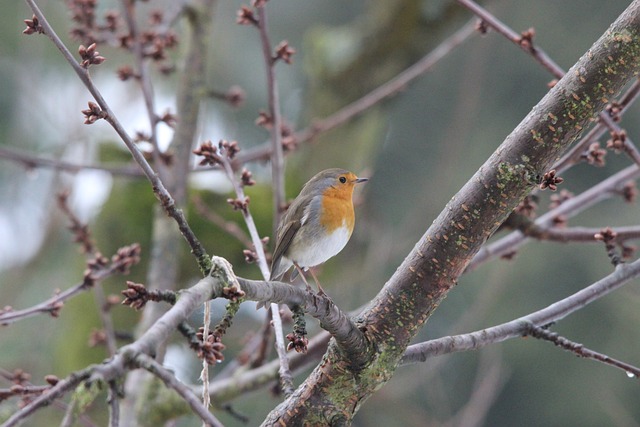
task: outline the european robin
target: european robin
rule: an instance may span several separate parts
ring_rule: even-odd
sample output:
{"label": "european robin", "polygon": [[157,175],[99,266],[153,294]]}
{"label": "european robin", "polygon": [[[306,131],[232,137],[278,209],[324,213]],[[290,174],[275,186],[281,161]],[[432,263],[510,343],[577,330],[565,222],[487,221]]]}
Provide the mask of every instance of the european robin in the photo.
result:
{"label": "european robin", "polygon": [[[352,198],[355,185],[367,181],[346,170],[335,168],[321,171],[305,184],[300,193],[291,204],[281,220],[276,232],[276,242],[271,265],[271,280],[278,280],[293,266],[301,272],[323,263],[340,252],[348,242],[353,231],[355,222],[354,208]],[[324,293],[312,271],[311,272],[321,293]]]}

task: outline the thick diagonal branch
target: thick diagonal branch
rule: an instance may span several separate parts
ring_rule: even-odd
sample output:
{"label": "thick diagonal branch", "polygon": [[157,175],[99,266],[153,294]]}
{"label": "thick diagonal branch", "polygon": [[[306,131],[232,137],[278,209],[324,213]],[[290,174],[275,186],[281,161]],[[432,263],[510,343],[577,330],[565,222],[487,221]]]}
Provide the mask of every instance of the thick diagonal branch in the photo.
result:
{"label": "thick diagonal branch", "polygon": [[408,344],[438,306],[481,246],[517,205],[525,197],[558,157],[581,133],[640,69],[640,1],[634,1],[607,31],[533,109],[459,192],[455,195],[359,319],[370,341],[374,343],[377,351],[367,367],[357,372],[352,372],[334,345],[330,345],[321,365],[317,367],[294,394],[270,413],[263,425],[308,423],[315,425],[348,424],[361,404],[391,377]]}

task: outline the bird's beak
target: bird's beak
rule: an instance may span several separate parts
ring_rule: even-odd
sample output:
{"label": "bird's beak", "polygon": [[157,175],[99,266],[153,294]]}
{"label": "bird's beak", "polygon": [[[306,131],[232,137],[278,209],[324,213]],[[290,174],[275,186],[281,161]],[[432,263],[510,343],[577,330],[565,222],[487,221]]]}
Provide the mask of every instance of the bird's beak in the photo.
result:
{"label": "bird's beak", "polygon": [[358,178],[353,182],[357,184],[358,183],[362,183],[368,181],[368,178]]}

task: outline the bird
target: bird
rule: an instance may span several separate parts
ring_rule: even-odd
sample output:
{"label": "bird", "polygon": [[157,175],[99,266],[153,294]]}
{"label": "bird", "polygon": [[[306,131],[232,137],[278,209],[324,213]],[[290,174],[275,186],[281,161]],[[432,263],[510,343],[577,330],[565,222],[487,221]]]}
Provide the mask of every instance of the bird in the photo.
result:
{"label": "bird", "polygon": [[315,281],[320,294],[325,294],[311,268],[321,264],[339,253],[345,246],[351,237],[355,223],[355,216],[353,202],[353,193],[356,185],[368,181],[368,178],[360,178],[347,170],[336,168],[320,171],[308,181],[291,204],[279,223],[276,232],[276,242],[272,258],[270,280],[279,280],[291,267],[295,267],[293,279],[296,271],[300,273],[309,291],[310,287],[304,277],[304,271],[309,270]]}

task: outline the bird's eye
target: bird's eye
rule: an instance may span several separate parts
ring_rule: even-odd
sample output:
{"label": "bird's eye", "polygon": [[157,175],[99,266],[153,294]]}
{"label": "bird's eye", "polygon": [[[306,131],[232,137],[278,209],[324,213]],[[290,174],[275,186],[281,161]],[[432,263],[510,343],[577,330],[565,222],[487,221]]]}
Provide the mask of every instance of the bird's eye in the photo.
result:
{"label": "bird's eye", "polygon": [[340,182],[344,184],[345,182],[346,184],[347,179],[345,178],[347,177],[341,176],[339,179]]}

